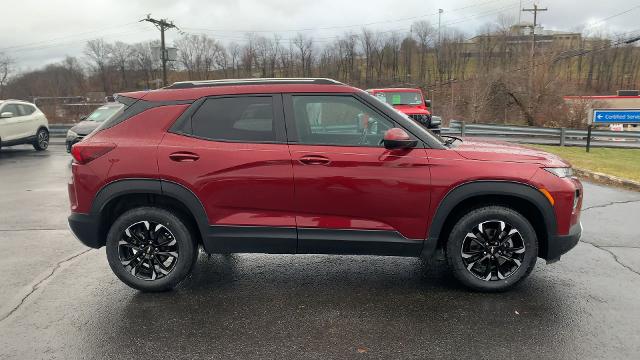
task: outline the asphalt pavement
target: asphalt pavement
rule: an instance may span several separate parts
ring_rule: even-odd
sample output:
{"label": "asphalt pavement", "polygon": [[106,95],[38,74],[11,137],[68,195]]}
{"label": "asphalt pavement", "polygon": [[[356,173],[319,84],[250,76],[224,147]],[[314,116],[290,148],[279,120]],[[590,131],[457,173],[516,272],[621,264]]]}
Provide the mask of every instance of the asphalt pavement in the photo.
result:
{"label": "asphalt pavement", "polygon": [[208,256],[201,254],[192,276],[172,293],[142,294],[121,283],[109,270],[104,249],[90,250],[73,238],[66,225],[68,206],[66,190],[70,159],[62,146],[53,145],[48,152],[37,153],[27,146],[0,150],[0,306],[0,359],[128,359],[132,358],[209,359],[350,359],[354,358],[405,359],[447,358],[528,359],[640,359],[640,244],[636,228],[640,206],[640,193],[585,183],[584,228],[583,240],[558,263],[547,265],[541,259],[528,280],[512,291],[500,294],[473,293],[458,285],[441,262],[429,265],[418,259],[397,257],[245,254]]}

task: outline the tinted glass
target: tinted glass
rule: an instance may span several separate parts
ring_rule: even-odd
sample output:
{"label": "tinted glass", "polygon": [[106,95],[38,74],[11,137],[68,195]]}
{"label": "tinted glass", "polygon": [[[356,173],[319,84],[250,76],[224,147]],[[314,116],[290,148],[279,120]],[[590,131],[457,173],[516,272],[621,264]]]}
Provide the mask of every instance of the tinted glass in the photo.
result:
{"label": "tinted glass", "polygon": [[29,115],[35,112],[35,107],[28,105],[19,105],[20,109],[21,108],[23,116],[24,115]]}
{"label": "tinted glass", "polygon": [[264,97],[243,97],[214,98],[206,100],[192,117],[192,123],[193,135],[213,140],[255,142],[269,142],[276,141],[276,134],[274,130],[272,97],[268,96]]}
{"label": "tinted glass", "polygon": [[330,96],[301,95],[293,97],[293,106],[299,143],[303,144],[318,145],[369,146],[379,147],[385,132],[389,129],[394,127],[394,123],[380,115],[367,106],[351,96]]}

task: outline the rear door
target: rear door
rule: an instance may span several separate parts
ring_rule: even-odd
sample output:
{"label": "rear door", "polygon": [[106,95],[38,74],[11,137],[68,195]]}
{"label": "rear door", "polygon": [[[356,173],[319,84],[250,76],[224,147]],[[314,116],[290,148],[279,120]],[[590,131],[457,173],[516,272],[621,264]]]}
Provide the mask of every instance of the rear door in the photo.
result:
{"label": "rear door", "polygon": [[158,157],[160,176],[185,186],[197,196],[205,208],[209,222],[209,233],[203,244],[209,252],[260,252],[295,253],[296,241],[295,216],[293,212],[293,172],[285,134],[282,107],[282,98],[280,94],[250,95],[212,97],[198,101],[178,121],[172,131],[166,134],[159,148]]}
{"label": "rear door", "polygon": [[340,253],[402,255],[417,255],[421,249],[426,235],[427,219],[430,197],[430,182],[427,156],[424,147],[405,150],[387,150],[382,146],[381,141],[386,131],[397,126],[395,122],[354,95],[321,94],[292,94],[285,96],[287,127],[294,172],[296,217],[298,228],[298,253]]}

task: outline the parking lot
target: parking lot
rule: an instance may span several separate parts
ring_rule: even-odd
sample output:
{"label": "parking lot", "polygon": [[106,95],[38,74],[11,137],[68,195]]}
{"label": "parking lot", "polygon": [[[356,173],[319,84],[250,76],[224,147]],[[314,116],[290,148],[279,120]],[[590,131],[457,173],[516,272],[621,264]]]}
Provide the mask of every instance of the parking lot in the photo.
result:
{"label": "parking lot", "polygon": [[637,358],[640,351],[640,245],[636,225],[640,208],[640,194],[586,183],[582,241],[558,263],[547,265],[540,259],[531,277],[517,289],[503,294],[470,293],[451,277],[442,262],[428,265],[418,259],[393,257],[297,255],[201,255],[192,276],[172,293],[142,294],[121,283],[109,270],[104,249],[90,250],[75,239],[67,228],[68,202],[66,190],[70,159],[62,145],[53,144],[47,152],[36,153],[29,145],[0,150],[0,249],[3,255],[0,264],[0,358],[188,358],[261,358],[416,358],[566,359],[583,358]]}

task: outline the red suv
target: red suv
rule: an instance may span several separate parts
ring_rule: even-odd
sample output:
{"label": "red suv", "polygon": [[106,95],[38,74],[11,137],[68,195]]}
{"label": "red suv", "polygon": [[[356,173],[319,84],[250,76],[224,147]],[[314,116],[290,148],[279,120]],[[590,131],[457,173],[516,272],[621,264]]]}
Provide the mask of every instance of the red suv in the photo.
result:
{"label": "red suv", "polygon": [[422,91],[418,88],[383,88],[379,89],[371,89],[365,90],[370,94],[376,97],[381,101],[391,105],[399,111],[425,127],[437,133],[440,132],[441,121],[434,121],[430,111],[431,101],[424,98]]}
{"label": "red suv", "polygon": [[463,284],[480,291],[501,291],[521,282],[532,270],[538,257],[554,262],[577,243],[581,233],[580,214],[582,187],[567,163],[553,155],[508,144],[439,138],[366,92],[328,79],[257,79],[176,83],[162,90],[126,93],[116,98],[124,107],[72,148],[72,176],[68,187],[71,205],[70,228],[83,243],[94,248],[106,246],[108,261],[115,274],[129,286],[146,291],[164,291],[177,285],[191,272],[201,245],[207,253],[350,254],[428,257],[443,249],[454,274]]}

